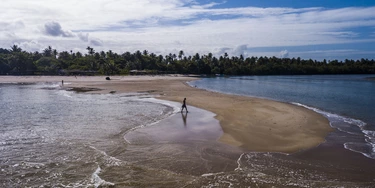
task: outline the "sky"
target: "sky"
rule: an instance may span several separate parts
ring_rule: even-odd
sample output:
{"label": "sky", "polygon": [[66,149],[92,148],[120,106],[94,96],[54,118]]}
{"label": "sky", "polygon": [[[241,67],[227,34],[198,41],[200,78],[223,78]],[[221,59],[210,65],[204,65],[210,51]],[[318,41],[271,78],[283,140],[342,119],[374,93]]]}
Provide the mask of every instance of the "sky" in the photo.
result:
{"label": "sky", "polygon": [[231,56],[274,56],[282,58],[300,57],[304,59],[327,60],[361,59],[362,58],[375,59],[375,0],[369,0],[78,0],[1,0],[0,9],[0,48],[10,49],[12,45],[17,45],[26,51],[41,51],[49,46],[60,51],[70,51],[87,53],[86,47],[91,46],[96,52],[112,50],[117,53],[121,54],[127,51],[132,52],[146,50],[153,53],[165,55],[183,50],[185,55],[206,54],[210,52],[217,57],[227,53]]}

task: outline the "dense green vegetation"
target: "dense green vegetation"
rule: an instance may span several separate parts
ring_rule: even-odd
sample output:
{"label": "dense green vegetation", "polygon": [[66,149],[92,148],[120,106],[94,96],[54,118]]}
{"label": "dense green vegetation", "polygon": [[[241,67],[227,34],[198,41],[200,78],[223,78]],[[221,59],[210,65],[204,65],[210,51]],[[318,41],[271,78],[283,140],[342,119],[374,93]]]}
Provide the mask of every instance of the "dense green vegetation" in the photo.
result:
{"label": "dense green vegetation", "polygon": [[[158,55],[146,51],[126,52],[122,54],[117,54],[110,50],[106,52],[96,52],[92,47],[87,47],[87,53],[83,54],[80,52],[64,51],[60,52],[49,47],[40,52],[26,52],[16,45],[8,49],[0,48],[0,74],[5,75],[36,75],[34,74],[53,75],[80,74],[103,75],[138,73],[159,74],[168,73],[191,74],[215,74],[238,75],[284,75],[307,74],[375,74],[375,61],[366,59],[338,61],[337,60],[327,61],[306,60],[299,58],[256,57],[229,57],[227,53],[218,58],[214,57],[212,53],[201,55],[197,53],[193,56],[186,56],[182,50],[178,54]],[[133,70],[138,70],[138,72],[132,71]]]}

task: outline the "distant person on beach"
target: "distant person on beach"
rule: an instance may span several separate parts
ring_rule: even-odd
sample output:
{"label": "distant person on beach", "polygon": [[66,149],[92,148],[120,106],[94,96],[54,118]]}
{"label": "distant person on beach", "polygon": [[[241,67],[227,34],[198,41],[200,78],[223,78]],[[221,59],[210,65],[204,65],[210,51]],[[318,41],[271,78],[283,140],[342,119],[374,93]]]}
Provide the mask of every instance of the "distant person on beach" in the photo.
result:
{"label": "distant person on beach", "polygon": [[184,98],[181,110],[182,113],[184,108],[185,108],[187,113],[188,111],[186,105],[186,98]]}
{"label": "distant person on beach", "polygon": [[62,87],[64,85],[64,81],[62,79]]}

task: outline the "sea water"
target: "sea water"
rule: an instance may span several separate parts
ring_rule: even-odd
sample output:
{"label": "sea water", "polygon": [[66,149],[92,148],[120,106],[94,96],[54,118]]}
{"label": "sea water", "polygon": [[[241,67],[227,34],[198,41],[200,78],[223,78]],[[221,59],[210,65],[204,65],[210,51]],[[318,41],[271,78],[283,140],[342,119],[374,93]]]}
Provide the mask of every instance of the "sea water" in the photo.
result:
{"label": "sea water", "polygon": [[[0,84],[0,187],[174,187],[323,187],[356,186],[371,187],[373,183],[372,170],[369,174],[360,167],[349,170],[321,162],[295,158],[281,153],[255,152],[244,151],[215,141],[221,130],[213,114],[190,106],[188,114],[175,113],[179,108],[179,104],[157,101],[142,94],[94,94],[76,93],[62,89],[58,83],[49,83],[27,84],[13,83],[15,84]],[[300,100],[291,100],[277,99],[303,105],[333,118],[330,124],[339,126],[354,135],[364,135],[366,131],[371,131],[372,123],[365,118],[328,109]],[[257,81],[260,92],[263,80],[283,79],[283,77],[235,77],[229,79],[218,78],[190,83],[203,88],[201,83],[216,84],[223,87],[232,87],[226,79],[238,82]],[[276,87],[278,82],[306,82],[315,76],[293,80],[300,77],[285,77],[287,81],[279,81],[272,85]],[[343,172],[355,176],[355,181],[343,176]],[[360,138],[359,144],[369,144],[369,140]],[[363,82],[362,78],[354,76],[354,81]],[[259,95],[261,97],[276,99],[271,96]],[[235,93],[233,89],[221,92]],[[365,82],[372,87],[374,82]],[[291,83],[285,85],[299,85]],[[238,83],[237,87],[244,87]],[[291,87],[293,91],[298,87]]]}
{"label": "sea water", "polygon": [[234,171],[240,152],[236,149],[217,142],[216,139],[223,133],[218,121],[214,118],[215,114],[190,106],[189,113],[180,113],[180,103],[158,100],[144,93],[110,94],[92,94],[69,91],[69,83],[65,83],[65,89],[57,83],[1,83],[0,91],[0,187],[152,187],[198,187],[202,185],[198,180],[202,174],[230,171]]}
{"label": "sea water", "polygon": [[56,83],[48,83],[28,84],[24,83],[6,84],[0,84],[0,187],[38,187],[42,186],[53,187],[94,187],[112,184],[105,181],[98,175],[102,170],[110,166],[118,166],[127,162],[109,155],[124,150],[126,146],[123,136],[127,131],[146,126],[169,116],[174,111],[173,107],[139,99],[132,94],[125,95],[108,95],[80,94],[64,90]]}
{"label": "sea water", "polygon": [[205,78],[190,83],[190,84],[203,89],[231,94],[241,95],[265,98],[290,103],[308,108],[317,112],[323,115],[329,119],[331,126],[339,130],[353,135],[357,135],[360,141],[357,138],[353,143],[353,139],[348,139],[343,145],[346,149],[361,153],[367,157],[375,159],[375,84],[374,75],[312,75],[310,76],[239,76],[223,77]]}

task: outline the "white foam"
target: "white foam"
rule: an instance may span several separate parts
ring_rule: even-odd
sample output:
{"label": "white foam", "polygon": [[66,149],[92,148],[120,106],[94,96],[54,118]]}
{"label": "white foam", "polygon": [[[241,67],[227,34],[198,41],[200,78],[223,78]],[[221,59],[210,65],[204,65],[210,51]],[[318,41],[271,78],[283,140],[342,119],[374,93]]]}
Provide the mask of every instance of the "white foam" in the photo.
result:
{"label": "white foam", "polygon": [[242,153],[238,159],[237,160],[238,167],[234,170],[237,171],[242,170],[240,162],[242,157],[245,153]]}
{"label": "white foam", "polygon": [[357,145],[361,143],[357,143],[349,142],[344,144],[344,148],[354,152],[360,153],[365,156],[372,159],[375,159],[375,144],[367,144],[367,146],[371,147],[372,150],[368,153],[366,153],[362,151],[357,150],[352,147],[349,146],[352,145]]}
{"label": "white foam", "polygon": [[108,182],[100,178],[99,173],[100,175],[101,169],[99,165],[98,167],[92,175],[91,180],[91,181],[94,185],[96,188],[106,186],[113,186],[116,184],[109,182]]}
{"label": "white foam", "polygon": [[312,107],[298,103],[294,103],[294,101],[292,104],[306,108],[314,111],[327,117],[328,118],[334,118],[352,125],[355,125],[362,129],[362,128],[366,126],[366,123],[360,120],[347,117],[342,116],[337,114],[330,113],[319,109],[317,108]]}
{"label": "white foam", "polygon": [[49,88],[53,89],[61,87],[61,84],[60,83],[50,82],[52,83],[45,82],[47,83],[38,84],[38,87],[41,88]]}
{"label": "white foam", "polygon": [[95,150],[100,153],[105,157],[107,167],[108,166],[119,166],[124,162],[122,161],[121,160],[114,157],[108,155],[107,153],[92,146],[89,147]]}
{"label": "white foam", "polygon": [[139,100],[145,101],[161,104],[168,106],[173,108],[173,112],[171,113],[178,113],[180,110],[180,103],[169,101],[162,100],[153,98],[143,98],[145,99],[141,99]]}
{"label": "white foam", "polygon": [[204,177],[213,176],[224,174],[224,172],[220,172],[216,173],[209,173],[203,174],[200,176]]}
{"label": "white foam", "polygon": [[367,130],[363,130],[363,133],[367,136],[371,138],[375,138],[375,131]]}
{"label": "white foam", "polygon": [[64,96],[65,97],[72,98],[72,96],[73,92],[64,90],[60,90],[59,93],[60,94]]}
{"label": "white foam", "polygon": [[[307,108],[325,116],[331,121],[333,120],[338,121],[336,120],[341,121],[346,123],[350,125],[353,125],[359,127],[361,131],[367,139],[365,139],[365,141],[371,149],[373,151],[369,153],[366,153],[362,151],[358,151],[349,146],[355,144],[360,144],[358,143],[345,143],[343,147],[354,152],[356,152],[360,153],[369,158],[375,159],[375,143],[373,142],[375,139],[375,131],[367,130],[365,130],[367,124],[364,122],[360,120],[352,118],[346,117],[331,113],[323,111],[322,110],[298,103],[291,103],[293,104]],[[348,131],[345,130],[339,127],[334,127],[330,121],[330,126],[344,132],[355,135],[359,134],[361,133],[355,133]]]}
{"label": "white foam", "polygon": [[[126,131],[123,138],[128,144],[132,144],[131,143],[126,137],[126,134],[133,131],[147,126],[151,126],[156,124],[163,120],[164,119],[171,116],[172,115],[179,112],[180,110],[180,108],[178,106],[179,103],[168,101],[161,100],[153,98],[141,98],[143,99],[138,98],[135,100],[141,101],[145,101],[160,104],[168,106],[173,108],[173,111],[168,113],[163,117],[155,119],[150,123],[141,124],[141,125],[134,127]],[[162,111],[161,114],[163,113]]]}

